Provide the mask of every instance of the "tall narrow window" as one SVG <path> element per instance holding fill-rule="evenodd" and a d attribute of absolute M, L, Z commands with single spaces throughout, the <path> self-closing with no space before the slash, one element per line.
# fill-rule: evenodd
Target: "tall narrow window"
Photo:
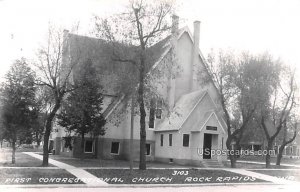
<path fill-rule="evenodd" d="M 160 137 L 160 146 L 163 146 L 163 141 L 164 137 L 163 139 L 163 134 L 161 134 Z"/>
<path fill-rule="evenodd" d="M 169 146 L 172 146 L 172 134 L 169 134 Z"/>
<path fill-rule="evenodd" d="M 150 155 L 151 153 L 151 144 L 146 144 L 146 155 Z"/>
<path fill-rule="evenodd" d="M 161 119 L 162 117 L 162 106 L 163 102 L 162 104 L 162 99 L 158 99 L 157 103 L 156 107 L 157 105 L 156 110 L 156 117 L 157 119 Z"/>
<path fill-rule="evenodd" d="M 185 147 L 189 147 L 189 134 L 183 134 L 183 146 Z"/>
<path fill-rule="evenodd" d="M 150 107 L 149 122 L 149 128 L 154 128 L 155 114 L 156 105 L 155 103 L 155 99 L 151 99 L 150 103 Z"/>

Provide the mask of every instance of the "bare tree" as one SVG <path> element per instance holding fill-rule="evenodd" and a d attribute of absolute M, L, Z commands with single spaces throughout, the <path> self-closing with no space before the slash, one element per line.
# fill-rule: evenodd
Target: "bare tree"
<path fill-rule="evenodd" d="M 275 139 L 279 134 L 282 129 L 287 129 L 287 124 L 290 117 L 292 111 L 296 105 L 296 99 L 295 95 L 296 91 L 296 86 L 294 73 L 288 72 L 286 74 L 284 68 L 281 68 L 281 80 L 273 87 L 273 91 L 271 93 L 272 98 L 267 102 L 261 110 L 259 116 L 261 116 L 260 120 L 260 124 L 265 134 L 267 141 L 267 150 L 268 152 L 266 156 L 266 167 L 268 168 L 270 167 L 271 159 L 270 153 L 273 148 L 273 146 Z M 285 78 L 287 80 L 285 83 Z M 286 143 L 286 141 L 283 142 Z"/>
<path fill-rule="evenodd" d="M 46 40 L 46 45 L 40 48 L 37 55 L 38 61 L 33 64 L 37 69 L 38 75 L 39 77 L 36 83 L 38 85 L 48 87 L 50 99 L 48 100 L 53 102 L 46 104 L 49 111 L 46 118 L 44 138 L 43 155 L 43 166 L 48 166 L 48 157 L 49 159 L 48 149 L 49 139 L 53 123 L 56 115 L 60 108 L 65 95 L 74 89 L 71 85 L 70 77 L 72 70 L 78 62 L 79 55 L 75 58 L 63 57 L 66 53 L 63 51 L 67 51 L 67 38 L 62 30 L 56 29 L 49 25 L 47 41 Z"/>
<path fill-rule="evenodd" d="M 103 38 L 111 45 L 112 59 L 115 61 L 122 63 L 130 63 L 137 72 L 136 80 L 131 83 L 131 87 L 137 87 L 137 101 L 139 105 L 140 125 L 140 160 L 139 169 L 146 170 L 146 158 L 145 153 L 146 137 L 145 120 L 146 116 L 145 105 L 145 87 L 146 75 L 152 63 L 151 62 L 150 56 L 147 51 L 151 46 L 163 39 L 166 35 L 170 28 L 169 22 L 170 14 L 172 11 L 172 3 L 163 1 L 151 3 L 140 0 L 131 2 L 127 12 L 104 20 L 97 18 L 96 26 L 99 37 Z"/>
<path fill-rule="evenodd" d="M 283 157 L 283 151 L 288 144 L 292 143 L 295 139 L 297 135 L 297 124 L 298 126 L 297 122 L 293 123 L 295 124 L 293 125 L 288 126 L 287 123 L 288 122 L 285 122 L 283 128 L 283 137 L 280 147 L 279 146 L 279 151 L 277 155 L 276 165 L 280 165 L 282 157 Z M 289 128 L 293 129 L 292 131 L 293 133 L 291 137 L 289 137 L 288 132 L 290 130 Z"/>
<path fill-rule="evenodd" d="M 232 168 L 236 168 L 236 159 L 238 158 L 241 147 L 240 143 L 245 131 L 249 124 L 253 119 L 256 111 L 258 107 L 263 101 L 267 99 L 268 94 L 264 94 L 269 91 L 270 84 L 266 83 L 262 83 L 263 81 L 270 82 L 275 81 L 276 77 L 275 69 L 271 68 L 266 68 L 268 59 L 268 55 L 254 56 L 247 53 L 237 56 L 230 52 L 219 51 L 218 56 L 213 52 L 208 55 L 207 66 L 208 71 L 201 72 L 203 82 L 206 83 L 213 81 L 219 93 L 219 101 L 224 111 L 224 116 L 227 127 L 227 137 L 226 146 L 229 151 L 229 156 Z"/>

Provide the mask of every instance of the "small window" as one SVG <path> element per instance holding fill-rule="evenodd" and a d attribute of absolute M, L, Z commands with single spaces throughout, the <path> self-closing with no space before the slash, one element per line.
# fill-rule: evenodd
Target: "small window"
<path fill-rule="evenodd" d="M 151 151 L 151 144 L 146 144 L 146 155 L 150 155 Z"/>
<path fill-rule="evenodd" d="M 156 110 L 156 117 L 157 119 L 161 119 L 162 117 L 162 99 L 160 99 L 157 101 Z"/>
<path fill-rule="evenodd" d="M 208 130 L 217 131 L 217 127 L 213 126 L 206 126 L 206 130 Z"/>
<path fill-rule="evenodd" d="M 150 103 L 150 107 L 149 122 L 149 128 L 154 128 L 155 114 L 156 105 L 155 103 L 155 99 L 151 99 Z"/>
<path fill-rule="evenodd" d="M 169 134 L 169 146 L 172 146 L 172 134 Z"/>
<path fill-rule="evenodd" d="M 160 146 L 163 146 L 163 141 L 164 137 L 163 139 L 163 134 L 161 134 L 160 139 Z"/>
<path fill-rule="evenodd" d="M 183 134 L 183 146 L 185 147 L 189 147 L 189 134 Z"/>
<path fill-rule="evenodd" d="M 119 154 L 119 144 L 121 143 L 117 142 L 112 142 L 111 147 L 111 154 Z"/>
<path fill-rule="evenodd" d="M 84 152 L 87 153 L 93 153 L 93 141 L 91 140 L 85 140 Z"/>

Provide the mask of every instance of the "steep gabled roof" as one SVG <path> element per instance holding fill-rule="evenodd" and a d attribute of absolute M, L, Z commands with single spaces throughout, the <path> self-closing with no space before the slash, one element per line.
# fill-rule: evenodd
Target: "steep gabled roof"
<path fill-rule="evenodd" d="M 204 98 L 207 97 L 211 100 L 214 108 L 207 111 L 201 111 L 201 114 L 197 122 L 195 122 L 195 126 L 190 129 L 191 132 L 196 132 L 201 131 L 207 122 L 213 117 L 215 117 L 223 132 L 224 134 L 225 132 L 226 125 L 224 122 L 221 116 L 218 112 L 215 111 L 216 107 L 215 104 L 207 91 L 197 91 L 181 96 L 177 102 L 176 103 L 174 108 L 169 117 L 165 118 L 162 123 L 158 124 L 155 130 L 156 132 L 169 131 L 179 131 L 191 115 L 195 110 L 197 106 L 203 102 Z"/>
<path fill-rule="evenodd" d="M 211 111 L 207 111 L 201 119 L 199 119 L 198 123 L 197 121 L 197 126 L 194 126 L 191 131 L 194 132 L 198 132 L 202 131 L 209 120 L 214 117 L 217 121 L 219 125 L 222 130 L 223 133 L 225 133 L 225 128 L 226 126 L 218 116 L 216 111 L 214 110 L 209 110 Z"/>
<path fill-rule="evenodd" d="M 128 74 L 136 73 L 136 67 L 129 63 L 112 62 L 111 58 L 111 54 L 109 46 L 105 41 L 100 39 L 72 34 L 68 34 L 68 42 L 69 46 L 67 47 L 71 58 L 75 57 L 80 55 L 79 64 L 73 71 L 73 79 L 76 78 L 76 74 L 80 73 L 81 68 L 84 67 L 84 63 L 87 59 L 91 59 L 96 68 L 98 72 L 103 89 L 104 94 L 110 96 L 109 103 L 104 111 L 106 119 L 113 111 L 123 100 L 126 93 L 122 92 L 123 86 L 128 86 L 125 78 L 128 78 Z M 149 73 L 160 64 L 161 60 L 167 55 L 171 48 L 171 39 L 172 35 L 168 36 L 151 47 L 147 49 L 148 54 L 146 70 Z M 193 43 L 193 37 L 188 27 L 184 27 L 178 30 L 177 34 L 178 40 L 184 33 L 188 33 L 191 40 Z M 130 47 L 120 44 L 119 47 L 125 47 L 126 52 L 132 51 L 137 47 Z M 204 61 L 202 54 L 199 49 L 199 54 L 200 58 Z"/>
<path fill-rule="evenodd" d="M 103 94 L 107 96 L 104 100 L 106 102 L 103 113 L 106 118 L 110 115 L 115 108 L 121 103 L 127 93 L 124 92 L 124 91 L 128 85 L 128 81 L 130 81 L 125 78 L 132 78 L 133 76 L 137 76 L 137 67 L 130 63 L 113 61 L 112 58 L 111 48 L 109 44 L 103 40 L 91 37 L 84 36 L 68 33 L 67 38 L 67 42 L 68 46 L 65 46 L 63 51 L 69 59 L 78 59 L 75 61 L 70 61 L 78 63 L 73 69 L 73 81 L 76 80 L 76 77 L 84 66 L 87 59 L 91 60 L 97 71 L 101 82 L 100 82 L 103 87 Z M 147 62 L 146 71 L 150 72 L 154 65 L 160 62 L 160 61 L 169 49 L 169 41 L 172 36 L 168 36 L 151 47 L 147 49 Z M 117 45 L 127 52 L 135 51 L 136 47 L 133 46 L 129 47 L 121 44 Z"/>
<path fill-rule="evenodd" d="M 155 131 L 174 131 L 179 130 L 199 103 L 200 103 L 206 94 L 209 94 L 205 91 L 197 91 L 181 96 L 180 98 L 176 103 L 174 108 L 169 117 L 165 118 L 163 122 L 156 127 Z"/>

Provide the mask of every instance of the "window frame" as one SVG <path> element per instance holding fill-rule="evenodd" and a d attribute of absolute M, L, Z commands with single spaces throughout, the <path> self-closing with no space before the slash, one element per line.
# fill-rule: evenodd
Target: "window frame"
<path fill-rule="evenodd" d="M 146 148 L 145 152 L 146 150 L 146 154 L 145 155 L 147 156 L 151 156 L 151 144 L 149 143 L 144 144 L 146 145 L 145 148 Z M 147 146 L 148 144 L 149 146 L 149 154 L 147 154 Z"/>
<path fill-rule="evenodd" d="M 156 99 L 156 106 L 155 115 L 155 119 L 162 119 L 162 115 L 163 101 L 162 99 Z M 158 116 L 158 111 L 160 111 L 160 116 Z"/>
<path fill-rule="evenodd" d="M 148 129 L 149 129 L 153 130 L 155 127 L 156 110 L 156 99 L 152 98 L 150 101 L 150 107 L 149 114 Z M 154 125 L 152 126 L 149 125 Z"/>
<path fill-rule="evenodd" d="M 190 147 L 190 134 L 183 134 L 182 141 L 183 142 L 182 145 L 183 147 Z M 188 137 L 188 145 L 186 146 L 184 144 L 184 136 L 187 135 Z"/>
<path fill-rule="evenodd" d="M 116 141 L 112 141 L 111 144 L 110 154 L 115 155 L 119 155 L 120 151 L 120 142 Z M 118 143 L 118 152 L 117 153 L 113 153 L 112 151 L 113 143 Z"/>
<path fill-rule="evenodd" d="M 164 141 L 164 134 L 160 134 L 160 146 L 163 147 Z"/>
<path fill-rule="evenodd" d="M 94 153 L 94 141 L 89 139 L 85 139 L 84 142 L 84 153 L 89 153 Z M 92 151 L 91 152 L 89 151 L 87 152 L 86 149 L 86 142 L 92 142 Z"/>
<path fill-rule="evenodd" d="M 169 134 L 169 146 L 173 146 L 173 134 Z"/>

